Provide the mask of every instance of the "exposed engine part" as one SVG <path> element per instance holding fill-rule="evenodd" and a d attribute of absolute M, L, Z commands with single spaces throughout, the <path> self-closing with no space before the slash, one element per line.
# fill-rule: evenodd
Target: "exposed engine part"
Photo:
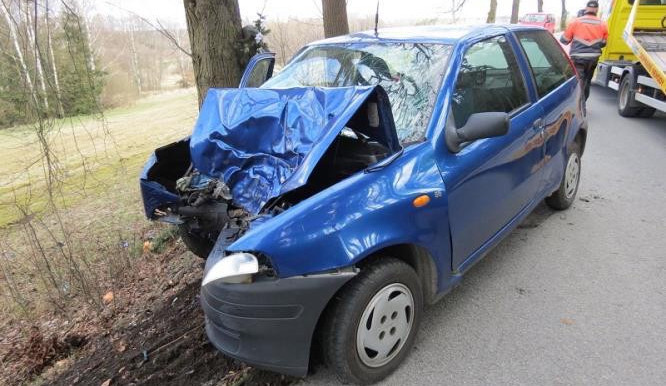
<path fill-rule="evenodd" d="M 209 251 L 214 243 L 222 237 L 225 243 L 231 244 L 246 232 L 252 219 L 248 212 L 233 205 L 230 189 L 223 181 L 203 175 L 197 171 L 190 168 L 185 175 L 177 180 L 175 186 L 182 199 L 182 204 L 172 209 L 183 222 L 183 229 L 190 241 L 194 240 L 198 244 L 206 244 L 206 247 L 196 248 L 201 251 Z"/>
<path fill-rule="evenodd" d="M 205 176 L 194 170 L 194 171 L 180 178 L 176 182 L 176 188 L 181 194 L 185 195 L 189 194 L 187 201 L 188 205 L 199 206 L 207 202 L 217 200 L 224 200 L 228 201 L 232 199 L 231 192 L 229 188 L 223 181 Z M 193 193 L 197 196 L 192 198 Z"/>
<path fill-rule="evenodd" d="M 197 206 L 182 206 L 177 209 L 177 213 L 181 215 L 187 222 L 195 221 L 197 226 L 195 227 L 189 226 L 193 229 L 197 228 L 210 229 L 220 229 L 226 225 L 229 220 L 227 203 L 223 202 L 218 202 Z"/>

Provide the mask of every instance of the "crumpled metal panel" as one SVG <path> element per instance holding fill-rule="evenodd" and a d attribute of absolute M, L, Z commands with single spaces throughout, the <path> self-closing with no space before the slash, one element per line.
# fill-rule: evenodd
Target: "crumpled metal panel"
<path fill-rule="evenodd" d="M 303 185 L 319 160 L 348 121 L 371 94 L 376 87 L 363 87 L 321 88 L 311 87 L 280 89 L 245 88 L 239 89 L 209 89 L 193 131 L 190 142 L 190 153 L 195 168 L 205 175 L 223 180 L 231 189 L 234 203 L 256 215 L 268 200 Z"/>
<path fill-rule="evenodd" d="M 175 204 L 180 202 L 180 197 L 177 195 L 168 191 L 163 185 L 149 179 L 148 174 L 149 170 L 157 163 L 157 156 L 153 153 L 149 158 L 145 165 L 140 176 L 140 187 L 143 199 L 144 210 L 146 215 L 150 219 L 155 219 L 155 209 L 166 204 Z"/>

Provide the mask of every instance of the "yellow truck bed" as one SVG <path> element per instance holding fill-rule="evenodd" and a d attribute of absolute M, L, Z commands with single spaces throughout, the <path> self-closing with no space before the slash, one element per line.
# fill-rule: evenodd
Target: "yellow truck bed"
<path fill-rule="evenodd" d="M 666 71 L 666 31 L 662 32 L 656 32 L 634 33 L 634 36 L 638 42 L 643 48 L 657 67 L 663 71 Z"/>
<path fill-rule="evenodd" d="M 664 93 L 666 93 L 666 6 L 662 5 L 658 6 L 651 6 L 658 10 L 658 12 L 650 11 L 650 6 L 640 5 L 639 1 L 635 1 L 633 5 L 626 25 L 623 32 L 623 38 L 638 60 Z M 641 28 L 636 24 L 637 17 L 642 14 L 645 19 L 646 8 L 650 19 L 658 20 L 657 25 L 651 25 Z"/>
<path fill-rule="evenodd" d="M 599 61 L 637 61 L 637 58 L 626 42 L 623 32 L 624 32 L 634 8 L 628 0 L 615 0 L 607 3 L 608 5 L 603 11 L 601 17 L 607 22 L 609 30 L 609 35 L 607 45 L 603 51 Z M 633 19 L 631 25 L 636 32 L 641 31 L 662 31 L 666 29 L 662 24 L 662 20 L 666 15 L 666 1 L 662 1 L 662 5 L 656 5 L 654 1 L 637 1 L 633 4 L 641 9 L 633 15 Z"/>

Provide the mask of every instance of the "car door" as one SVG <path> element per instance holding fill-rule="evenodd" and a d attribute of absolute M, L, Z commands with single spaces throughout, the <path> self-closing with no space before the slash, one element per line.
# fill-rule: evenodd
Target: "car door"
<path fill-rule="evenodd" d="M 580 115 L 581 97 L 579 90 L 574 68 L 556 40 L 545 31 L 516 31 L 516 36 L 528 60 L 538 99 L 537 104 L 544 110 L 544 148 L 544 167 L 541 193 L 548 194 L 558 186 L 562 178 L 566 156 L 564 152 L 567 135 L 576 117 Z"/>
<path fill-rule="evenodd" d="M 247 87 L 260 87 L 264 82 L 272 77 L 275 61 L 275 53 L 269 52 L 257 54 L 250 59 L 242 77 L 239 86 L 240 88 Z"/>
<path fill-rule="evenodd" d="M 482 139 L 469 143 L 456 153 L 442 149 L 444 155 L 439 162 L 448 195 L 452 249 L 452 269 L 462 271 L 481 254 L 499 232 L 533 204 L 540 181 L 540 169 L 542 157 L 542 143 L 540 135 L 542 110 L 537 104 L 532 103 L 525 76 L 527 72 L 524 62 L 519 63 L 512 44 L 502 35 L 474 43 L 465 51 L 457 76 L 456 84 L 451 98 L 447 130 L 463 127 L 471 114 L 496 111 L 509 113 L 510 121 L 508 133 L 499 137 Z"/>

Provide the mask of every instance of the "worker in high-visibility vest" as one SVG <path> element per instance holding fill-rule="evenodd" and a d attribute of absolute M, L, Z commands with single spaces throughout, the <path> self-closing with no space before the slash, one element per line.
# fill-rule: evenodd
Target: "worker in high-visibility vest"
<path fill-rule="evenodd" d="M 571 44 L 569 53 L 573 61 L 584 89 L 586 100 L 589 96 L 591 81 L 599 58 L 608 38 L 608 28 L 606 23 L 597 17 L 599 6 L 598 1 L 588 1 L 583 16 L 577 18 L 568 25 L 560 40 L 563 44 Z"/>

